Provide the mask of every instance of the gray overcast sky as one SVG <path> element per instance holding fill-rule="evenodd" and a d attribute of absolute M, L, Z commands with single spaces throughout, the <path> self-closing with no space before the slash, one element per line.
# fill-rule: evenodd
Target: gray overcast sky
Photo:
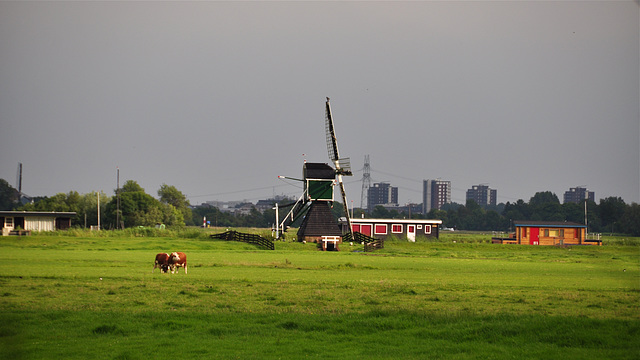
<path fill-rule="evenodd" d="M 303 161 L 328 162 L 324 130 L 324 100 L 330 96 L 341 156 L 350 158 L 355 175 L 346 179 L 348 198 L 360 206 L 364 156 L 370 155 L 372 180 L 399 187 L 400 203 L 422 203 L 422 179 L 451 180 L 453 201 L 464 203 L 466 189 L 483 182 L 498 191 L 498 202 L 527 200 L 538 191 L 552 191 L 560 198 L 571 187 L 586 185 L 599 199 L 618 195 L 628 203 L 640 201 L 640 13 L 637 1 L 308 2 L 0 2 L 0 7 L 0 176 L 15 187 L 18 162 L 23 163 L 23 192 L 33 196 L 50 196 L 61 192 L 102 190 L 111 196 L 116 186 L 116 167 L 120 168 L 120 182 L 133 179 L 155 197 L 161 184 L 176 185 L 195 205 L 210 200 L 256 200 L 282 194 L 299 196 L 298 184 L 277 180 L 278 175 L 300 177 Z"/>

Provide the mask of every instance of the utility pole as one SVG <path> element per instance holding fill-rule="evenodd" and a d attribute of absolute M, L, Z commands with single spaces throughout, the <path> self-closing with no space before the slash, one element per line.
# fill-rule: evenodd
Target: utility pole
<path fill-rule="evenodd" d="M 117 166 L 117 188 L 116 192 L 117 200 L 117 212 L 116 210 L 117 216 L 117 220 L 116 229 L 119 229 L 120 227 L 120 197 L 119 178 L 119 169 Z"/>
<path fill-rule="evenodd" d="M 371 186 L 370 165 L 369 159 L 369 155 L 365 155 L 362 183 L 361 202 L 361 209 L 364 210 L 367 203 L 368 205 L 368 190 Z"/>
<path fill-rule="evenodd" d="M 275 221 L 276 219 L 275 228 L 275 236 L 276 240 L 279 239 L 279 207 L 277 202 L 276 201 L 275 206 L 273 209 L 275 209 Z"/>
<path fill-rule="evenodd" d="M 97 195 L 97 225 L 99 231 L 101 229 L 100 218 L 100 193 L 98 190 Z"/>

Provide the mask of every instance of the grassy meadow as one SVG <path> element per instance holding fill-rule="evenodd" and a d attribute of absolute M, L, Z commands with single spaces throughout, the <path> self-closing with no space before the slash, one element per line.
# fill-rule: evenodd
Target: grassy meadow
<path fill-rule="evenodd" d="M 605 237 L 604 246 L 547 247 L 489 244 L 491 235 L 446 233 L 439 240 L 413 243 L 389 240 L 381 251 L 362 253 L 362 246 L 341 245 L 341 252 L 319 252 L 314 244 L 276 241 L 276 251 L 264 250 L 247 244 L 207 239 L 205 229 L 178 232 L 146 230 L 92 233 L 77 231 L 21 237 L 0 237 L 3 260 L 0 264 L 0 357 L 10 359 L 152 359 L 176 356 L 187 359 L 426 359 L 639 359 L 640 353 L 640 239 Z M 184 251 L 188 258 L 188 273 L 169 274 L 151 273 L 156 252 Z M 265 236 L 270 232 L 256 229 Z"/>

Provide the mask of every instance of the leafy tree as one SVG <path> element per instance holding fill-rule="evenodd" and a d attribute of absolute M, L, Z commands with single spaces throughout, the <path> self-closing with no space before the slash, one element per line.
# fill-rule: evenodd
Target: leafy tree
<path fill-rule="evenodd" d="M 620 220 L 620 230 L 625 233 L 635 236 L 640 236 L 640 205 L 636 203 L 632 203 L 631 205 L 627 207 L 623 215 Z"/>
<path fill-rule="evenodd" d="M 163 223 L 169 226 L 184 226 L 184 215 L 172 205 L 167 203 L 163 203 L 146 193 L 142 187 L 132 180 L 128 180 L 121 189 L 120 194 L 120 203 L 121 219 L 125 227 L 144 226 L 153 226 L 158 223 Z M 107 216 L 112 225 L 116 225 L 117 219 L 117 196 L 114 196 L 107 206 Z"/>
<path fill-rule="evenodd" d="M 68 212 L 78 212 L 80 195 L 76 191 L 72 191 L 67 194 L 63 193 L 59 193 L 53 196 L 44 198 L 36 202 L 26 204 L 20 207 L 20 210 L 29 211 L 45 211 Z"/>
<path fill-rule="evenodd" d="M 144 192 L 145 190 L 135 181 L 131 180 L 127 180 L 123 186 L 120 190 L 120 193 L 131 192 Z"/>
<path fill-rule="evenodd" d="M 511 221 L 516 220 L 529 220 L 531 211 L 528 204 L 521 199 L 512 204 L 508 202 L 505 205 L 503 212 L 503 216 Z"/>
<path fill-rule="evenodd" d="M 604 199 L 601 199 L 598 208 L 598 215 L 600 219 L 603 229 L 607 229 L 613 232 L 617 223 L 619 222 L 624 215 L 627 208 L 627 206 L 622 198 L 618 197 L 608 197 Z"/>
<path fill-rule="evenodd" d="M 531 199 L 530 198 L 529 205 L 534 207 L 548 203 L 555 203 L 559 204 L 560 203 L 558 197 L 553 193 L 549 191 L 544 191 L 546 192 L 537 192 Z"/>
<path fill-rule="evenodd" d="M 0 179 L 0 210 L 14 210 L 19 204 L 19 192 L 14 188 L 4 179 Z"/>
<path fill-rule="evenodd" d="M 182 216 L 186 225 L 195 225 L 192 212 L 190 208 L 190 204 L 188 200 L 184 194 L 178 190 L 175 186 L 171 186 L 163 184 L 158 191 L 158 195 L 162 203 L 171 205 L 178 211 L 182 213 Z"/>
<path fill-rule="evenodd" d="M 584 219 L 584 206 L 580 204 L 572 202 L 569 202 L 562 205 L 562 211 L 564 215 L 564 221 L 579 223 L 583 223 Z"/>
<path fill-rule="evenodd" d="M 85 218 L 87 226 L 98 224 L 98 193 L 100 198 L 100 208 L 101 224 L 102 222 L 102 218 L 106 213 L 107 204 L 111 201 L 111 197 L 107 196 L 104 192 L 92 192 L 90 193 L 84 194 L 79 198 L 76 220 L 76 224 L 85 224 Z"/>
<path fill-rule="evenodd" d="M 538 192 L 530 199 L 529 204 L 531 212 L 530 218 L 527 220 L 544 221 L 563 221 L 564 217 L 558 197 L 551 192 L 547 191 L 543 192 Z"/>
<path fill-rule="evenodd" d="M 445 227 L 450 227 L 448 223 L 448 215 L 447 211 L 436 209 L 431 209 L 427 215 L 427 219 L 433 219 L 442 220 L 444 228 Z"/>

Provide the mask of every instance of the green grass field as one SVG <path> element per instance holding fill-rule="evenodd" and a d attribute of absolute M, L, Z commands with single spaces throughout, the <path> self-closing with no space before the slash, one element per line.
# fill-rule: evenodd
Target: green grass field
<path fill-rule="evenodd" d="M 187 359 L 370 359 L 543 359 L 640 359 L 640 246 L 634 246 L 636 239 L 612 239 L 603 246 L 549 247 L 488 244 L 489 235 L 443 234 L 439 241 L 411 243 L 396 241 L 386 242 L 385 249 L 372 253 L 361 252 L 362 246 L 341 245 L 341 252 L 319 252 L 313 244 L 277 242 L 275 251 L 262 250 L 248 244 L 209 240 L 198 231 L 159 237 L 155 232 L 107 233 L 100 236 L 79 232 L 74 236 L 44 235 L 0 238 L 3 260 L 0 265 L 0 357 L 10 359 L 152 359 L 176 356 Z M 167 274 L 151 273 L 156 252 L 184 251 L 188 257 L 189 273 Z"/>

